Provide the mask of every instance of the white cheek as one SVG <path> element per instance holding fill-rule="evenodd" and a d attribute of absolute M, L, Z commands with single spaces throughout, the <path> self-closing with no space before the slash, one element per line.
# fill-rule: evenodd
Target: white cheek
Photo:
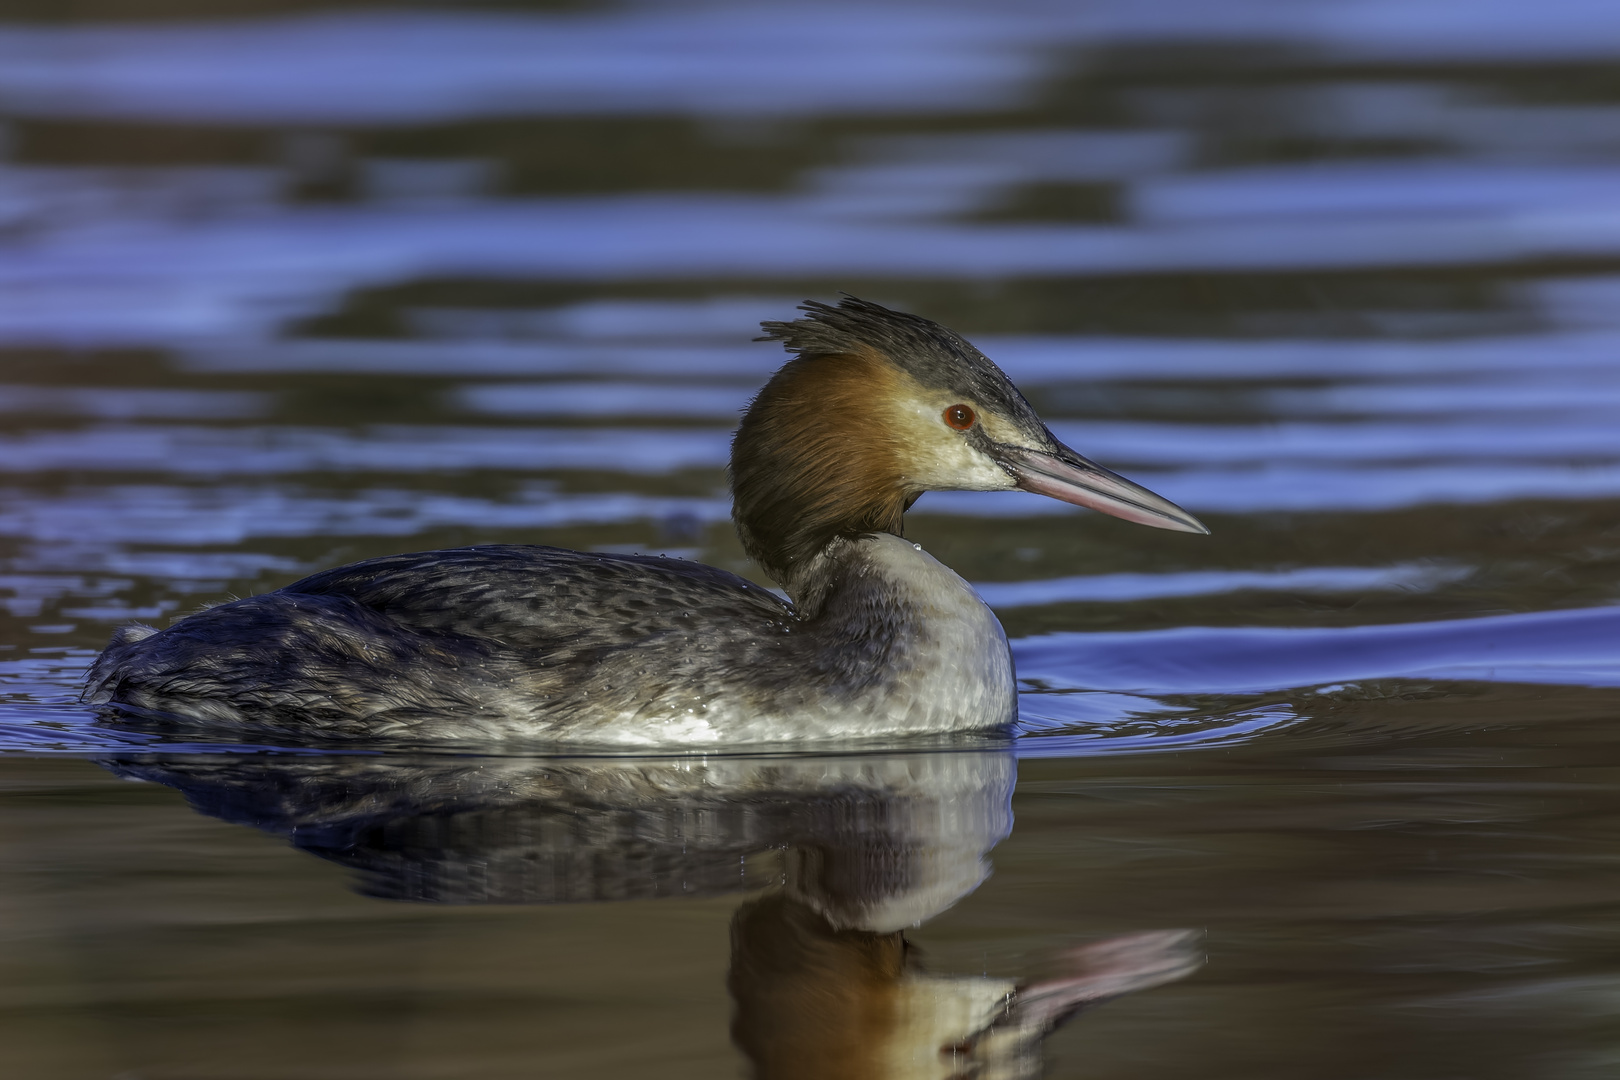
<path fill-rule="evenodd" d="M 908 441 L 907 477 L 918 486 L 930 490 L 1008 490 L 1016 486 L 1010 475 L 990 457 L 973 448 L 966 436 L 947 427 L 942 418 L 943 406 L 936 408 L 930 404 L 908 409 L 908 428 L 919 436 Z"/>

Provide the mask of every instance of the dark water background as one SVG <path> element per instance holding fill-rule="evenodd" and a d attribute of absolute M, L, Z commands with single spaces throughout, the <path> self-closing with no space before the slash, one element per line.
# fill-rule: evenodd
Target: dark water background
<path fill-rule="evenodd" d="M 1024 686 L 1013 826 L 983 887 L 913 934 L 935 970 L 1022 977 L 1055 948 L 1129 930 L 1202 928 L 1209 962 L 1190 979 L 1112 1004 L 1049 1040 L 1052 1077 L 1593 1078 L 1620 1075 L 1620 403 L 1620 10 L 1598 0 L 1298 0 L 1294 2 L 563 4 L 391 8 L 266 0 L 12 3 L 0 15 L 0 845 L 0 1071 L 21 1078 L 728 1076 L 744 1068 L 728 1037 L 728 894 L 557 905 L 439 906 L 358 896 L 348 871 L 264 832 L 194 813 L 169 786 L 122 780 L 128 761 L 236 761 L 202 744 L 102 731 L 75 701 L 80 673 L 113 627 L 279 586 L 313 569 L 382 553 L 493 540 L 679 554 L 749 573 L 728 521 L 723 472 L 730 425 L 781 353 L 749 340 L 754 323 L 843 290 L 946 321 L 1000 362 L 1064 441 L 1187 507 L 1213 526 L 1208 539 L 1150 532 L 1025 495 L 929 494 L 908 517 L 910 536 L 978 585 L 1009 629 Z"/>

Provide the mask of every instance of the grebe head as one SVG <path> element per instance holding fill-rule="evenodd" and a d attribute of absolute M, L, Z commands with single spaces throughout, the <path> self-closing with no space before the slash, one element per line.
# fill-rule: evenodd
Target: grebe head
<path fill-rule="evenodd" d="M 834 538 L 877 532 L 901 534 L 903 513 L 924 491 L 1024 489 L 1152 527 L 1207 534 L 1207 527 L 1176 505 L 1088 460 L 1057 440 L 1004 373 L 965 339 L 936 322 L 847 297 L 835 307 L 811 301 L 801 305 L 805 318 L 762 324 L 767 339 L 780 340 L 793 355 L 753 400 L 733 440 L 730 470 L 736 524 L 746 551 L 792 593 L 797 575 Z"/>

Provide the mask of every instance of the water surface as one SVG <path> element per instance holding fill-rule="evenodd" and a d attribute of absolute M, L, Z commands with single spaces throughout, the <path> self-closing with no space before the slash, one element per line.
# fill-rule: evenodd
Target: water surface
<path fill-rule="evenodd" d="M 831 852 L 898 873 L 930 977 L 1040 981 L 1076 946 L 1138 931 L 1200 931 L 1201 968 L 1083 1016 L 1044 1041 L 1048 1076 L 1602 1077 L 1620 1067 L 1620 833 L 1620 192 L 1620 20 L 1601 3 L 983 4 L 514 4 L 439 9 L 176 1 L 24 11 L 0 28 L 0 818 L 5 1072 L 24 1077 L 721 1076 L 752 1069 L 750 1028 L 748 922 L 812 879 L 843 898 L 877 886 L 817 875 Z M 730 530 L 723 468 L 736 415 L 782 357 L 752 327 L 841 290 L 924 314 L 962 330 L 1007 370 L 1064 441 L 1198 513 L 1210 538 L 1154 533 L 1023 494 L 931 493 L 908 515 L 908 535 L 977 584 L 1009 629 L 1022 683 L 1020 732 L 1011 743 L 830 758 L 614 760 L 332 758 L 105 728 L 75 701 L 82 670 L 119 623 L 153 623 L 363 556 L 481 541 L 670 553 L 754 575 Z M 620 777 L 658 775 L 663 802 L 563 799 L 557 776 Z M 954 825 L 917 806 L 979 807 Z"/>

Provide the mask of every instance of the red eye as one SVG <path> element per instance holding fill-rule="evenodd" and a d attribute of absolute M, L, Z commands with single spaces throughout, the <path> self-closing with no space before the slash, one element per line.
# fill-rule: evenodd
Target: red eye
<path fill-rule="evenodd" d="M 976 416 L 974 410 L 964 404 L 956 404 L 945 409 L 943 415 L 944 422 L 950 427 L 956 430 L 964 431 L 972 427 L 976 420 Z"/>

